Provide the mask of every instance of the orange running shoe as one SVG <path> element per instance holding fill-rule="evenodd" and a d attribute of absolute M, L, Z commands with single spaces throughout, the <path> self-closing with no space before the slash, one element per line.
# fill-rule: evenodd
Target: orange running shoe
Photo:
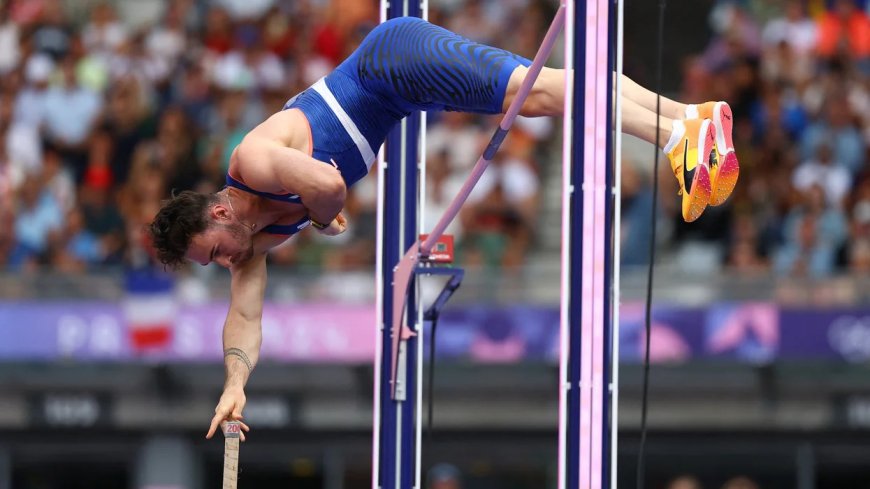
<path fill-rule="evenodd" d="M 711 194 L 711 183 L 708 163 L 712 154 L 715 150 L 715 132 L 711 120 L 684 120 L 685 133 L 680 141 L 667 154 L 676 177 L 680 185 L 680 193 L 682 197 L 682 216 L 686 222 L 695 221 L 703 212 L 708 204 Z"/>
<path fill-rule="evenodd" d="M 715 158 L 711 157 L 709 164 L 712 193 L 709 204 L 715 206 L 723 204 L 731 194 L 737 182 L 739 174 L 739 163 L 734 150 L 732 136 L 733 122 L 731 109 L 727 102 L 708 102 L 697 105 L 697 117 L 702 120 L 707 119 L 712 120 L 715 129 L 716 143 L 716 153 Z"/>

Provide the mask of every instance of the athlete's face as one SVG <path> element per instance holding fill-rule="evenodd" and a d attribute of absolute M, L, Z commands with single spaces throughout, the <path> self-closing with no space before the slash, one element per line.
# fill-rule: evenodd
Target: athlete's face
<path fill-rule="evenodd" d="M 204 232 L 194 236 L 188 249 L 187 258 L 203 265 L 214 262 L 228 269 L 233 265 L 247 261 L 253 256 L 253 239 L 247 228 L 222 209 L 210 214 L 211 224 Z"/>

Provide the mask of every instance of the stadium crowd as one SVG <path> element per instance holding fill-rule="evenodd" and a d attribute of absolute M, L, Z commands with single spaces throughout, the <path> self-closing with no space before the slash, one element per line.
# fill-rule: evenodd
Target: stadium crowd
<path fill-rule="evenodd" d="M 51 269 L 74 272 L 105 265 L 153 266 L 142 229 L 169 193 L 186 189 L 213 191 L 221 188 L 230 153 L 248 130 L 343 60 L 378 20 L 377 2 L 349 0 L 176 0 L 128 0 L 69 2 L 58 0 L 9 0 L 0 11 L 0 264 L 11 270 Z M 870 272 L 870 172 L 867 161 L 870 132 L 870 27 L 866 7 L 856 0 L 756 2 L 719 1 L 711 14 L 712 41 L 701 53 L 683 61 L 683 86 L 676 98 L 684 101 L 729 100 L 735 113 L 734 140 L 742 166 L 741 182 L 730 201 L 689 226 L 677 221 L 671 240 L 702 245 L 716 266 L 749 276 L 770 273 L 792 277 L 827 277 L 843 272 Z M 535 242 L 546 151 L 554 147 L 552 120 L 521 120 L 451 232 L 458 236 L 464 264 L 519 266 Z M 443 0 L 430 2 L 430 20 L 466 36 L 532 57 L 552 12 L 546 1 Z M 306 231 L 272 252 L 271 262 L 315 269 L 354 269 L 374 263 L 375 172 L 351 191 L 345 211 L 351 224 L 348 234 L 328 240 Z M 460 185 L 490 134 L 493 118 L 446 112 L 431 115 L 428 134 L 427 222 L 431 225 Z M 637 234 L 648 232 L 649 179 L 629 166 L 624 177 L 625 259 L 629 264 L 646 260 Z M 675 181 L 663 178 L 662 205 L 675 216 Z"/>

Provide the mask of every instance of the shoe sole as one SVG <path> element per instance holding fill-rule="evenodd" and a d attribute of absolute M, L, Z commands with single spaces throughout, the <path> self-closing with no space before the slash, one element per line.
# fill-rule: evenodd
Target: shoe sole
<path fill-rule="evenodd" d="M 732 135 L 733 125 L 733 115 L 729 105 L 725 102 L 717 102 L 714 107 L 712 120 L 715 128 L 716 143 L 718 156 L 718 165 L 715 182 L 712 182 L 712 194 L 708 205 L 717 206 L 723 204 L 731 194 L 736 185 L 739 175 L 739 162 L 734 151 Z"/>
<path fill-rule="evenodd" d="M 720 162 L 717 170 L 716 179 L 709 204 L 715 206 L 721 205 L 728 199 L 736 185 L 739 175 L 739 164 L 735 152 L 731 151 L 724 156 Z"/>
<path fill-rule="evenodd" d="M 704 121 L 701 125 L 701 134 L 699 134 L 699 144 L 704 144 L 703 148 L 699 148 L 699 158 L 703 161 L 699 161 L 695 173 L 694 178 L 690 187 L 693 191 L 689 194 L 684 194 L 683 205 L 683 217 L 686 222 L 692 222 L 698 219 L 702 214 L 706 208 L 710 200 L 712 192 L 712 188 L 709 170 L 706 160 L 714 149 L 715 136 L 713 128 L 708 121 Z"/>
<path fill-rule="evenodd" d="M 702 215 L 708 204 L 711 194 L 711 186 L 710 175 L 707 167 L 699 167 L 693 182 L 693 192 L 687 197 L 689 209 L 683 212 L 683 217 L 686 222 L 692 222 L 698 219 Z M 684 200 L 684 209 L 686 205 L 686 200 Z"/>

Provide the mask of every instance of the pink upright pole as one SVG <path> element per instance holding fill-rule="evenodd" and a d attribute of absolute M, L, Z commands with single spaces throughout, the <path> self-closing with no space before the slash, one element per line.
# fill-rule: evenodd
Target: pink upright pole
<path fill-rule="evenodd" d="M 604 382 L 604 308 L 609 307 L 605 302 L 606 220 L 607 187 L 605 166 L 607 146 L 607 97 L 608 79 L 612 74 L 607 65 L 608 30 L 602 27 L 608 24 L 608 0 L 590 0 L 586 6 L 586 98 L 589 105 L 584 117 L 585 149 L 583 166 L 584 184 L 590 186 L 583 193 L 584 204 L 582 273 L 585 278 L 582 290 L 583 309 L 581 331 L 581 406 L 580 443 L 581 463 L 580 484 L 582 488 L 602 489 L 603 432 L 604 418 L 603 408 Z"/>

